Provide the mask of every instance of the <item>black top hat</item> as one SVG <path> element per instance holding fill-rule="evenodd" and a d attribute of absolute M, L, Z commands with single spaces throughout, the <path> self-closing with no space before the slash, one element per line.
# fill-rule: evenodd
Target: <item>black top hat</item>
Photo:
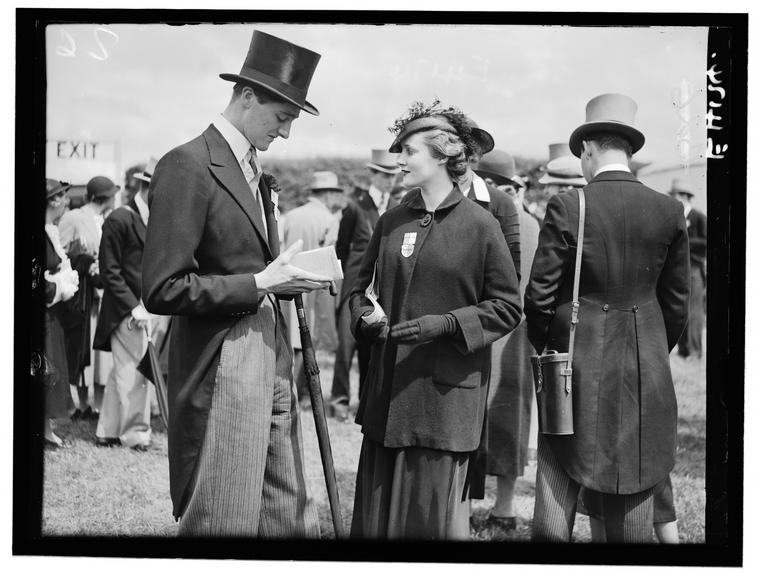
<path fill-rule="evenodd" d="M 115 185 L 110 179 L 104 176 L 95 176 L 88 182 L 86 187 L 87 193 L 87 197 L 92 199 L 97 198 L 106 198 L 111 197 L 117 193 L 120 188 L 120 186 Z"/>
<path fill-rule="evenodd" d="M 64 193 L 71 188 L 71 185 L 65 182 L 47 178 L 46 181 L 46 201 L 60 193 Z"/>
<path fill-rule="evenodd" d="M 260 86 L 311 114 L 319 115 L 318 110 L 306 100 L 307 92 L 315 69 L 320 58 L 319 54 L 258 30 L 254 30 L 247 56 L 239 74 L 224 73 L 219 75 L 224 80 Z"/>

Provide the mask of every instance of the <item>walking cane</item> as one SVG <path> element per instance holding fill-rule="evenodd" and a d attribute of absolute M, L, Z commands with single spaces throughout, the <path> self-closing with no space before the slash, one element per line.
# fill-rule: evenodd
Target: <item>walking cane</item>
<path fill-rule="evenodd" d="M 341 516 L 336 476 L 334 466 L 322 394 L 318 367 L 303 304 L 302 296 L 298 294 L 294 299 L 298 320 L 302 349 L 304 368 L 311 400 L 311 404 L 324 473 L 336 539 L 344 538 L 344 529 Z"/>

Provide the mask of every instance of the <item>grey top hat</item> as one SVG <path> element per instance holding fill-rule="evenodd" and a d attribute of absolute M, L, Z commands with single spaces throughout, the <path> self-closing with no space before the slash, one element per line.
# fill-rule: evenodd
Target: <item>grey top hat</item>
<path fill-rule="evenodd" d="M 239 74 L 224 73 L 219 75 L 224 80 L 262 87 L 313 115 L 319 115 L 318 110 L 306 100 L 307 92 L 313 75 L 320 58 L 319 54 L 269 34 L 256 30 L 253 33 L 247 56 Z"/>
<path fill-rule="evenodd" d="M 581 142 L 588 139 L 593 134 L 602 132 L 615 134 L 625 137 L 631 143 L 632 153 L 636 153 L 644 145 L 645 139 L 644 135 L 633 126 L 638 106 L 635 101 L 626 95 L 609 93 L 600 95 L 590 100 L 586 106 L 586 122 L 574 130 L 569 141 L 570 150 L 577 157 L 581 156 Z"/>
<path fill-rule="evenodd" d="M 587 183 L 582 173 L 581 161 L 571 154 L 566 144 L 553 144 L 549 146 L 551 159 L 546 166 L 546 172 L 539 180 L 539 184 L 550 184 L 580 186 L 585 186 Z M 567 153 L 560 156 L 553 157 L 553 154 L 559 154 L 561 153 Z"/>
<path fill-rule="evenodd" d="M 396 174 L 400 172 L 400 169 L 397 165 L 398 154 L 379 149 L 373 149 L 372 152 L 371 159 L 365 166 L 374 170 L 390 174 Z"/>
<path fill-rule="evenodd" d="M 490 178 L 497 185 L 507 184 L 521 186 L 513 179 L 515 176 L 515 164 L 512 156 L 497 148 L 482 156 L 475 171 L 482 178 Z"/>
<path fill-rule="evenodd" d="M 338 179 L 336 174 L 331 171 L 317 171 L 313 173 L 309 189 L 313 192 L 332 191 L 343 192 L 343 188 L 338 185 Z"/>
<path fill-rule="evenodd" d="M 561 142 L 557 143 L 553 143 L 548 145 L 549 151 L 549 161 L 565 156 L 570 156 L 571 154 L 570 148 L 568 142 Z"/>
<path fill-rule="evenodd" d="M 141 172 L 135 173 L 133 177 L 138 179 L 149 183 L 154 172 L 157 162 L 155 158 L 151 157 L 145 169 Z"/>

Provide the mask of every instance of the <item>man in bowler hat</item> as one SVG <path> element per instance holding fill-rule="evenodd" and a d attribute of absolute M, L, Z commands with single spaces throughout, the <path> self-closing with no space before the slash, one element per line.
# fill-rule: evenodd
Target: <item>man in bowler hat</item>
<path fill-rule="evenodd" d="M 397 205 L 397 201 L 390 196 L 400 170 L 396 163 L 398 155 L 379 149 L 372 149 L 371 160 L 365 165 L 369 172 L 370 184 L 368 189 L 356 188 L 349 202 L 342 212 L 336 245 L 337 256 L 343 264 L 344 276 L 339 292 L 336 311 L 338 340 L 330 402 L 332 415 L 339 421 L 349 420 L 350 371 L 354 354 L 357 349 L 359 370 L 359 394 L 362 390 L 367 373 L 370 350 L 356 342 L 350 330 L 350 318 L 349 295 L 357 279 L 363 257 L 379 216 L 389 209 Z"/>
<path fill-rule="evenodd" d="M 278 300 L 329 286 L 328 278 L 306 272 L 288 263 L 301 247 L 300 241 L 280 254 L 274 197 L 257 155 L 279 137 L 286 138 L 301 110 L 317 116 L 318 110 L 305 98 L 320 55 L 282 39 L 256 30 L 240 74 L 220 74 L 221 78 L 234 83 L 231 99 L 222 114 L 198 137 L 170 151 L 158 162 L 150 187 L 151 224 L 148 228 L 143 265 L 143 293 L 148 311 L 173 315 L 168 376 L 169 414 L 169 467 L 173 514 L 180 522 L 180 536 L 319 537 L 318 515 L 307 487 L 296 393 L 292 379 L 292 354 L 286 321 Z"/>
<path fill-rule="evenodd" d="M 572 133 L 569 143 L 571 152 L 580 158 L 585 179 L 585 227 L 573 364 L 573 435 L 539 435 L 537 459 L 536 499 L 532 535 L 533 540 L 570 541 L 578 493 L 582 485 L 601 494 L 607 542 L 649 542 L 652 537 L 652 495 L 656 484 L 665 481 L 675 462 L 677 408 L 668 355 L 684 328 L 688 314 L 689 282 L 688 238 L 681 204 L 642 185 L 629 171 L 630 158 L 644 145 L 644 135 L 633 126 L 637 107 L 631 98 L 618 94 L 604 94 L 590 100 L 586 108 L 586 121 Z M 525 298 L 528 335 L 538 354 L 547 349 L 567 353 L 572 320 L 573 280 L 579 223 L 579 193 L 575 190 L 555 195 L 549 200 Z"/>

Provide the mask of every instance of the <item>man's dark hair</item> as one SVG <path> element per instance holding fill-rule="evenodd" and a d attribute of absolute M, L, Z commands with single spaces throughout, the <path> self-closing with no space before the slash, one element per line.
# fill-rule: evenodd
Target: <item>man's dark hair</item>
<path fill-rule="evenodd" d="M 235 100 L 241 97 L 242 92 L 245 87 L 250 88 L 253 92 L 257 100 L 261 104 L 265 104 L 271 102 L 277 102 L 284 101 L 282 98 L 263 88 L 258 86 L 253 86 L 249 84 L 241 82 L 236 82 L 233 87 L 233 99 Z"/>
<path fill-rule="evenodd" d="M 584 139 L 595 141 L 599 150 L 616 150 L 624 152 L 629 160 L 631 158 L 633 153 L 630 141 L 624 137 L 616 134 L 608 133 L 594 133 L 589 135 Z"/>

